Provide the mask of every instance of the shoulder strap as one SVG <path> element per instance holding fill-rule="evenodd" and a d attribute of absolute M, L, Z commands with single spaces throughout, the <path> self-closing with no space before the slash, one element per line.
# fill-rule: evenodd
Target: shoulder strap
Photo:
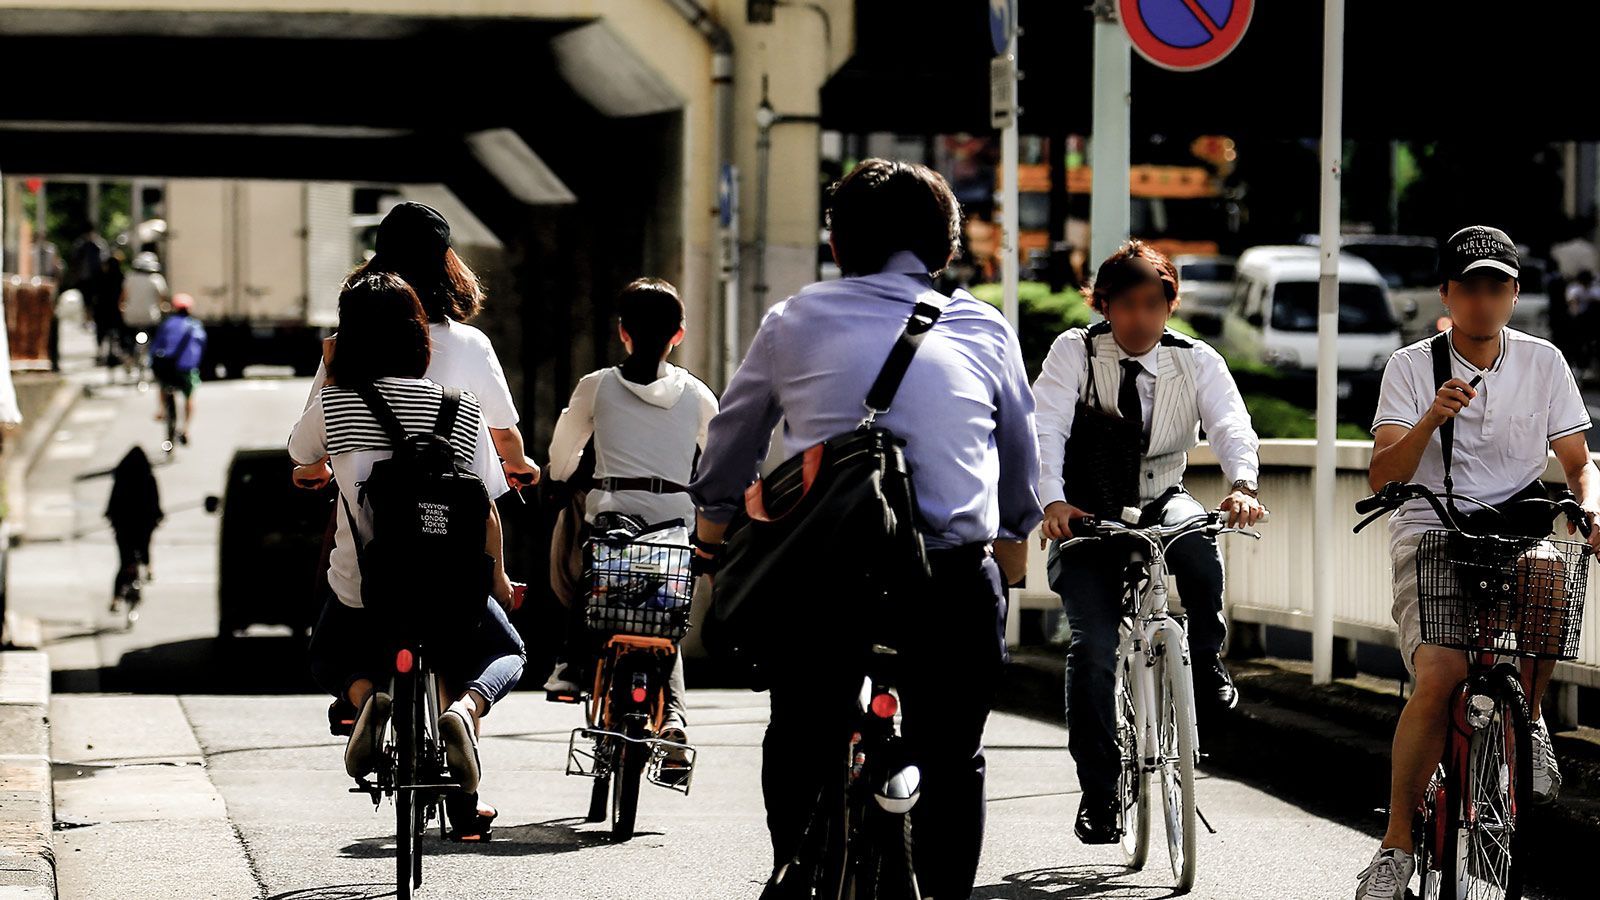
<path fill-rule="evenodd" d="M 406 441 L 407 433 L 402 423 L 383 399 L 375 383 L 369 383 L 351 387 L 365 403 L 368 408 L 397 449 Z"/>
<path fill-rule="evenodd" d="M 461 390 L 454 388 L 443 388 L 440 407 L 434 427 L 434 433 L 448 441 L 452 438 L 453 430 L 461 402 Z"/>
<path fill-rule="evenodd" d="M 1431 352 L 1435 392 L 1452 377 L 1450 357 L 1451 350 L 1449 332 L 1441 332 L 1432 339 L 1430 347 Z M 1443 484 L 1447 495 L 1453 491 L 1453 482 L 1451 472 L 1453 448 L 1454 418 L 1446 419 L 1439 429 L 1443 460 Z"/>
<path fill-rule="evenodd" d="M 867 395 L 865 404 L 870 413 L 862 424 L 870 426 L 879 414 L 887 412 L 923 339 L 942 315 L 943 307 L 927 300 L 919 300 Z"/>

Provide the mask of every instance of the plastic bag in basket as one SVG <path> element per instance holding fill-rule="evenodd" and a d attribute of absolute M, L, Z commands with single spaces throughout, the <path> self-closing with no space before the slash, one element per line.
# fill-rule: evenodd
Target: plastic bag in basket
<path fill-rule="evenodd" d="M 688 604 L 693 582 L 690 566 L 691 550 L 687 528 L 681 525 L 639 535 L 628 543 L 596 542 L 593 547 L 593 591 L 596 601 L 605 606 L 657 610 L 675 609 Z"/>

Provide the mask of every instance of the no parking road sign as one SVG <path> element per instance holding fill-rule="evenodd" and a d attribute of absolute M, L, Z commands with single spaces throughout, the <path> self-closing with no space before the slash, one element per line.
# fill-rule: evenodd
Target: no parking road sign
<path fill-rule="evenodd" d="M 1210 66 L 1226 56 L 1238 45 L 1248 26 L 1253 12 L 1254 0 L 1118 0 L 1119 17 L 1135 49 L 1153 64 L 1175 71 L 1192 71 Z"/>

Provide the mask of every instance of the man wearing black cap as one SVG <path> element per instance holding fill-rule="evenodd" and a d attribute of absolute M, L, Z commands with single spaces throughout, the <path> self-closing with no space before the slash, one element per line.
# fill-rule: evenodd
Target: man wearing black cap
<path fill-rule="evenodd" d="M 1600 473 L 1590 461 L 1585 435 L 1591 421 L 1569 367 L 1558 350 L 1548 342 L 1506 327 L 1518 298 L 1519 258 L 1513 242 L 1501 229 L 1473 225 L 1454 234 L 1440 252 L 1441 297 L 1453 324 L 1445 334 L 1399 349 L 1386 365 L 1376 418 L 1369 481 L 1375 491 L 1390 481 L 1417 482 L 1443 493 L 1446 466 L 1439 428 L 1454 421 L 1450 470 L 1455 492 L 1493 504 L 1544 493 L 1540 480 L 1552 448 L 1592 524 L 1600 510 Z M 1360 876 L 1356 900 L 1402 900 L 1413 873 L 1412 815 L 1443 752 L 1449 700 L 1468 669 L 1463 652 L 1421 642 L 1416 555 L 1424 532 L 1442 527 L 1429 505 L 1417 500 L 1395 513 L 1390 522 L 1395 617 L 1403 659 L 1417 683 L 1397 725 L 1393 746 L 1389 825 L 1378 854 Z M 1554 662 L 1542 661 L 1525 667 L 1523 679 L 1532 715 L 1533 792 L 1536 798 L 1553 800 L 1561 778 L 1539 710 Z M 1529 531 L 1548 535 L 1548 519 Z M 1600 548 L 1599 529 L 1588 540 Z"/>

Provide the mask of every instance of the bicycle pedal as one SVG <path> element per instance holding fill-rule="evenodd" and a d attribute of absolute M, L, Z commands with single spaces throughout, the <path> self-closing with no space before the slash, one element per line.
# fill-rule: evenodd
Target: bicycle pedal
<path fill-rule="evenodd" d="M 583 698 L 581 693 L 546 691 L 546 698 L 547 702 L 559 703 L 576 704 L 583 702 Z"/>

